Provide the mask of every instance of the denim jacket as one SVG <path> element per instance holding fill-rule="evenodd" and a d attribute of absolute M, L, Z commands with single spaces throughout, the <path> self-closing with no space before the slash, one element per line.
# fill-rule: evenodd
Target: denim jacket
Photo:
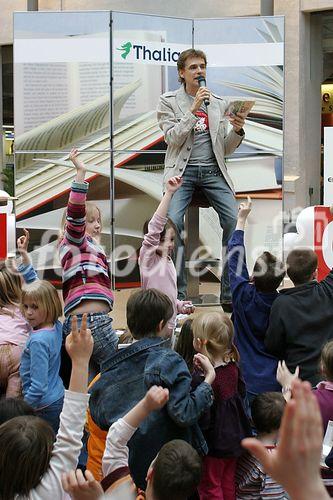
<path fill-rule="evenodd" d="M 153 337 L 140 340 L 112 355 L 102 366 L 101 377 L 92 387 L 90 401 L 90 412 L 94 421 L 101 429 L 106 430 L 119 418 L 123 416 L 143 398 L 148 388 L 155 384 L 168 388 L 170 394 L 168 403 L 162 410 L 152 412 L 140 426 L 129 442 L 129 464 L 135 483 L 141 488 L 145 487 L 145 477 L 150 464 L 164 444 L 173 439 L 183 439 L 192 444 L 202 454 L 207 453 L 207 446 L 197 423 L 198 419 L 211 405 L 213 401 L 213 392 L 211 386 L 204 382 L 191 392 L 191 376 L 184 360 L 175 352 L 165 347 L 166 341 L 158 337 Z"/>

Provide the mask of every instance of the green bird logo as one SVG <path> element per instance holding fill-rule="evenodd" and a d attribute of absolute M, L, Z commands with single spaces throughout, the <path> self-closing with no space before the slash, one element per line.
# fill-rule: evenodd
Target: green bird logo
<path fill-rule="evenodd" d="M 132 43 L 129 41 L 125 43 L 120 47 L 122 48 L 117 48 L 117 50 L 120 50 L 124 52 L 121 55 L 122 58 L 125 59 L 126 59 L 132 47 Z"/>

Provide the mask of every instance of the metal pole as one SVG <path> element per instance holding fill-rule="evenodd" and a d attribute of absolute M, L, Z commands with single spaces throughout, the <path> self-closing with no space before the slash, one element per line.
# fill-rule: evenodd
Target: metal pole
<path fill-rule="evenodd" d="M 27 0 L 27 11 L 38 11 L 38 0 Z"/>
<path fill-rule="evenodd" d="M 263 16 L 273 16 L 274 14 L 274 0 L 261 0 L 260 3 L 260 15 Z"/>

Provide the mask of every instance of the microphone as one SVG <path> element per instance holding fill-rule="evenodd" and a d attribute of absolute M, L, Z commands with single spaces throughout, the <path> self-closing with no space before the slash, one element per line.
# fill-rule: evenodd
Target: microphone
<path fill-rule="evenodd" d="M 204 77 L 203 76 L 199 76 L 197 79 L 198 83 L 199 83 L 199 87 L 206 87 L 206 81 Z M 210 103 L 211 102 L 207 99 L 204 99 L 204 103 L 207 107 Z"/>

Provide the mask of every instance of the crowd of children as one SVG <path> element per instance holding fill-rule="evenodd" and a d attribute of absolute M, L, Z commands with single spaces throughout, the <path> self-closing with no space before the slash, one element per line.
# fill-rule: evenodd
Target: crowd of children
<path fill-rule="evenodd" d="M 76 170 L 58 244 L 63 273 L 63 307 L 57 291 L 50 283 L 38 279 L 28 257 L 29 234 L 26 230 L 17 242 L 21 263 L 2 263 L 0 269 L 0 389 L 3 397 L 0 401 L 0 500 L 66 498 L 81 500 L 146 498 L 152 500 L 201 500 L 292 499 L 329 498 L 319 475 L 319 451 L 328 421 L 333 419 L 333 272 L 319 283 L 316 279 L 317 259 L 311 250 L 294 250 L 288 256 L 287 267 L 268 251 L 257 258 L 251 278 L 247 268 L 244 241 L 245 223 L 251 211 L 251 200 L 240 204 L 237 225 L 228 245 L 230 283 L 233 303 L 233 317 L 217 311 L 195 314 L 185 321 L 177 338 L 175 334 L 176 315 L 194 313 L 192 302 L 177 300 L 177 278 L 172 256 L 175 227 L 167 218 L 169 202 L 182 183 L 181 177 L 170 177 L 161 202 L 146 229 L 139 258 L 142 288 L 129 297 L 126 309 L 130 343 L 119 350 L 110 312 L 113 307 L 110 273 L 106 255 L 100 243 L 102 224 L 99 208 L 86 200 L 89 185 L 85 181 L 85 168 L 76 149 L 69 155 Z M 88 424 L 88 459 L 77 468 L 86 420 Z M 294 284 L 294 288 L 278 291 L 286 272 Z"/>

